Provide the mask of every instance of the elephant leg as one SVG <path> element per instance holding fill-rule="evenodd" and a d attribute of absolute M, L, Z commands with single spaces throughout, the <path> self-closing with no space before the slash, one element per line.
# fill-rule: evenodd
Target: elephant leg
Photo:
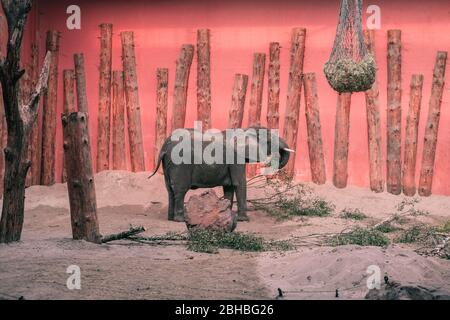
<path fill-rule="evenodd" d="M 173 191 L 169 188 L 168 189 L 168 193 L 169 197 L 168 202 L 168 220 L 170 221 L 174 221 L 175 214 L 175 210 L 174 206 L 175 202 L 175 199 Z"/>
<path fill-rule="evenodd" d="M 246 181 L 244 178 L 244 182 L 236 186 L 235 186 L 237 202 L 238 204 L 238 221 L 249 221 L 249 217 L 247 215 L 247 190 Z"/>
<path fill-rule="evenodd" d="M 232 186 L 223 186 L 224 196 L 224 198 L 230 201 L 231 205 L 231 210 L 233 207 L 234 192 L 234 187 Z"/>
<path fill-rule="evenodd" d="M 187 192 L 188 191 L 176 191 L 174 195 L 174 219 L 172 220 L 179 222 L 183 222 L 185 221 L 184 212 L 184 199 Z"/>

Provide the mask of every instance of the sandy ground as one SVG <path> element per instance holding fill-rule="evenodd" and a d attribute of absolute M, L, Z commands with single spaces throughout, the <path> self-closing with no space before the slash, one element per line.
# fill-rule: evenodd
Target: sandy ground
<path fill-rule="evenodd" d="M 24 297 L 28 299 L 273 299 L 281 287 L 287 299 L 335 299 L 335 290 L 340 289 L 340 299 L 362 299 L 367 292 L 367 267 L 377 265 L 383 274 L 387 273 L 392 280 L 406 284 L 420 285 L 450 293 L 450 261 L 420 256 L 413 251 L 414 247 L 405 245 L 391 245 L 386 248 L 347 246 L 335 248 L 304 243 L 295 250 L 286 252 L 244 253 L 222 249 L 219 254 L 205 254 L 188 251 L 183 245 L 148 245 L 126 242 L 102 245 L 71 240 L 70 220 L 66 185 L 58 184 L 51 187 L 32 187 L 27 190 L 25 223 L 21 242 L 9 245 L 0 245 L 0 299 Z M 95 176 L 101 233 L 105 235 L 127 230 L 130 225 L 143 225 L 147 230 L 146 235 L 161 235 L 171 231 L 185 231 L 186 225 L 167 221 L 167 197 L 161 176 L 148 180 L 146 173 L 104 172 Z M 336 204 L 335 214 L 325 218 L 296 219 L 280 222 L 262 212 L 249 212 L 251 222 L 238 224 L 238 231 L 255 233 L 267 239 L 296 239 L 312 234 L 337 233 L 347 228 L 374 223 L 392 215 L 396 206 L 403 198 L 385 193 L 375 194 L 366 189 L 351 187 L 340 191 L 330 185 L 311 186 L 316 194 Z M 439 225 L 450 218 L 450 197 L 433 196 L 422 200 L 416 208 L 428 210 L 430 214 L 416 219 L 434 225 Z M 66 268 L 71 265 L 78 265 L 81 269 L 81 290 L 68 290 Z M 359 208 L 370 217 L 364 222 L 356 222 L 339 218 L 339 212 L 345 208 Z M 258 192 L 250 189 L 250 198 Z"/>

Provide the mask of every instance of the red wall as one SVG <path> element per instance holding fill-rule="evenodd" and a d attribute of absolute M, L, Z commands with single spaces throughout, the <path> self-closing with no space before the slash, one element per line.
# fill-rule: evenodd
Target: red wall
<path fill-rule="evenodd" d="M 98 92 L 99 38 L 98 25 L 103 22 L 114 23 L 113 69 L 121 69 L 121 50 L 119 32 L 132 29 L 135 33 L 139 88 L 142 116 L 142 123 L 147 170 L 152 169 L 155 114 L 156 67 L 166 67 L 170 69 L 169 109 L 171 107 L 176 58 L 182 43 L 196 43 L 196 28 L 210 28 L 212 33 L 212 121 L 214 127 L 223 129 L 227 120 L 234 73 L 251 74 L 253 52 L 268 52 L 269 42 L 276 41 L 281 42 L 281 119 L 283 119 L 287 88 L 290 32 L 293 27 L 307 27 L 306 51 L 304 72 L 317 72 L 319 98 L 328 180 L 332 177 L 332 166 L 336 94 L 328 85 L 321 70 L 332 48 L 338 16 L 338 1 L 264 1 L 176 1 L 140 1 L 136 0 L 120 1 L 59 1 L 39 0 L 38 5 L 42 55 L 44 50 L 46 29 L 56 29 L 62 32 L 60 62 L 60 78 L 64 69 L 73 68 L 72 54 L 80 51 L 85 54 L 93 151 L 95 157 Z M 437 50 L 450 50 L 450 6 L 448 1 L 374 1 L 365 1 L 364 12 L 369 3 L 381 6 L 382 29 L 376 32 L 377 55 L 379 71 L 381 111 L 384 153 L 386 142 L 386 30 L 396 28 L 403 30 L 403 103 L 403 131 L 408 108 L 410 79 L 413 73 L 425 74 L 424 91 L 419 134 L 418 172 L 420 168 L 424 129 L 431 86 L 431 78 Z M 349 169 L 349 184 L 368 187 L 367 131 L 364 94 L 353 94 L 351 115 Z M 450 110 L 449 106 L 450 94 L 448 84 L 444 93 L 441 121 L 437 150 L 435 175 L 433 193 L 450 194 Z M 309 180 L 310 176 L 306 139 L 306 128 L 304 112 L 304 102 L 302 96 L 298 151 L 296 160 L 297 176 L 298 180 Z M 195 58 L 191 73 L 186 126 L 192 127 L 196 114 L 196 63 Z M 69 31 L 66 27 L 66 7 L 72 4 L 80 5 L 82 12 L 82 30 Z M 60 121 L 58 121 L 57 150 L 57 169 L 59 173 L 62 159 L 62 137 Z M 58 115 L 62 109 L 62 79 L 59 80 Z M 263 112 L 264 124 L 267 105 L 267 91 L 265 87 Z M 448 70 L 446 77 L 448 83 L 450 74 Z"/>

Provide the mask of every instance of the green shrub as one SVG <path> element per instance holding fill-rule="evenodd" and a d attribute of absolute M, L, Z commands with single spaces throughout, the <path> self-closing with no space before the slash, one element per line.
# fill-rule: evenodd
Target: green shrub
<path fill-rule="evenodd" d="M 356 228 L 353 231 L 346 233 L 333 236 L 329 241 L 329 244 L 333 246 L 351 245 L 368 246 L 378 246 L 382 247 L 386 246 L 390 243 L 388 238 L 382 233 L 380 231 L 369 229 Z"/>
<path fill-rule="evenodd" d="M 355 220 L 360 221 L 366 219 L 367 217 L 361 210 L 357 209 L 345 209 L 341 211 L 340 217 L 344 219 Z"/>

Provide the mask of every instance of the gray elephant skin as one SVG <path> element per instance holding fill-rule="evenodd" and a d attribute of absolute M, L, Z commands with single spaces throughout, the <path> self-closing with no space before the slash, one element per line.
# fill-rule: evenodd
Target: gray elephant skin
<path fill-rule="evenodd" d="M 156 169 L 149 179 L 156 174 L 162 164 L 164 173 L 165 183 L 168 194 L 168 219 L 172 221 L 184 222 L 184 201 L 186 192 L 200 188 L 211 188 L 223 186 L 224 198 L 229 200 L 233 206 L 234 193 L 236 195 L 239 221 L 249 221 L 247 214 L 247 191 L 246 164 L 264 162 L 270 160 L 273 156 L 277 156 L 279 167 L 273 169 L 282 169 L 288 162 L 292 152 L 286 142 L 266 128 L 252 128 L 256 134 L 253 139 L 245 139 L 244 148 L 238 149 L 236 142 L 231 142 L 235 149 L 234 161 L 225 161 L 227 144 L 230 142 L 226 135 L 225 131 L 220 132 L 223 138 L 221 142 L 201 141 L 202 152 L 206 148 L 211 148 L 211 143 L 219 143 L 223 151 L 224 160 L 220 163 L 207 164 L 203 159 L 195 161 L 194 142 L 194 129 L 187 129 L 192 143 L 191 154 L 191 161 L 187 163 L 175 163 L 172 159 L 172 151 L 180 142 L 168 137 L 161 148 Z M 266 130 L 264 135 L 277 139 L 279 152 L 275 155 L 271 155 L 271 141 L 276 141 L 269 138 L 260 139 L 260 130 Z M 249 150 L 250 143 L 257 144 L 258 148 L 264 148 L 263 157 L 258 151 L 256 158 Z M 238 160 L 237 150 L 245 150 L 244 159 Z M 265 148 L 260 146 L 261 142 L 266 144 L 268 140 L 268 144 Z M 273 144 L 275 149 L 277 144 Z"/>

